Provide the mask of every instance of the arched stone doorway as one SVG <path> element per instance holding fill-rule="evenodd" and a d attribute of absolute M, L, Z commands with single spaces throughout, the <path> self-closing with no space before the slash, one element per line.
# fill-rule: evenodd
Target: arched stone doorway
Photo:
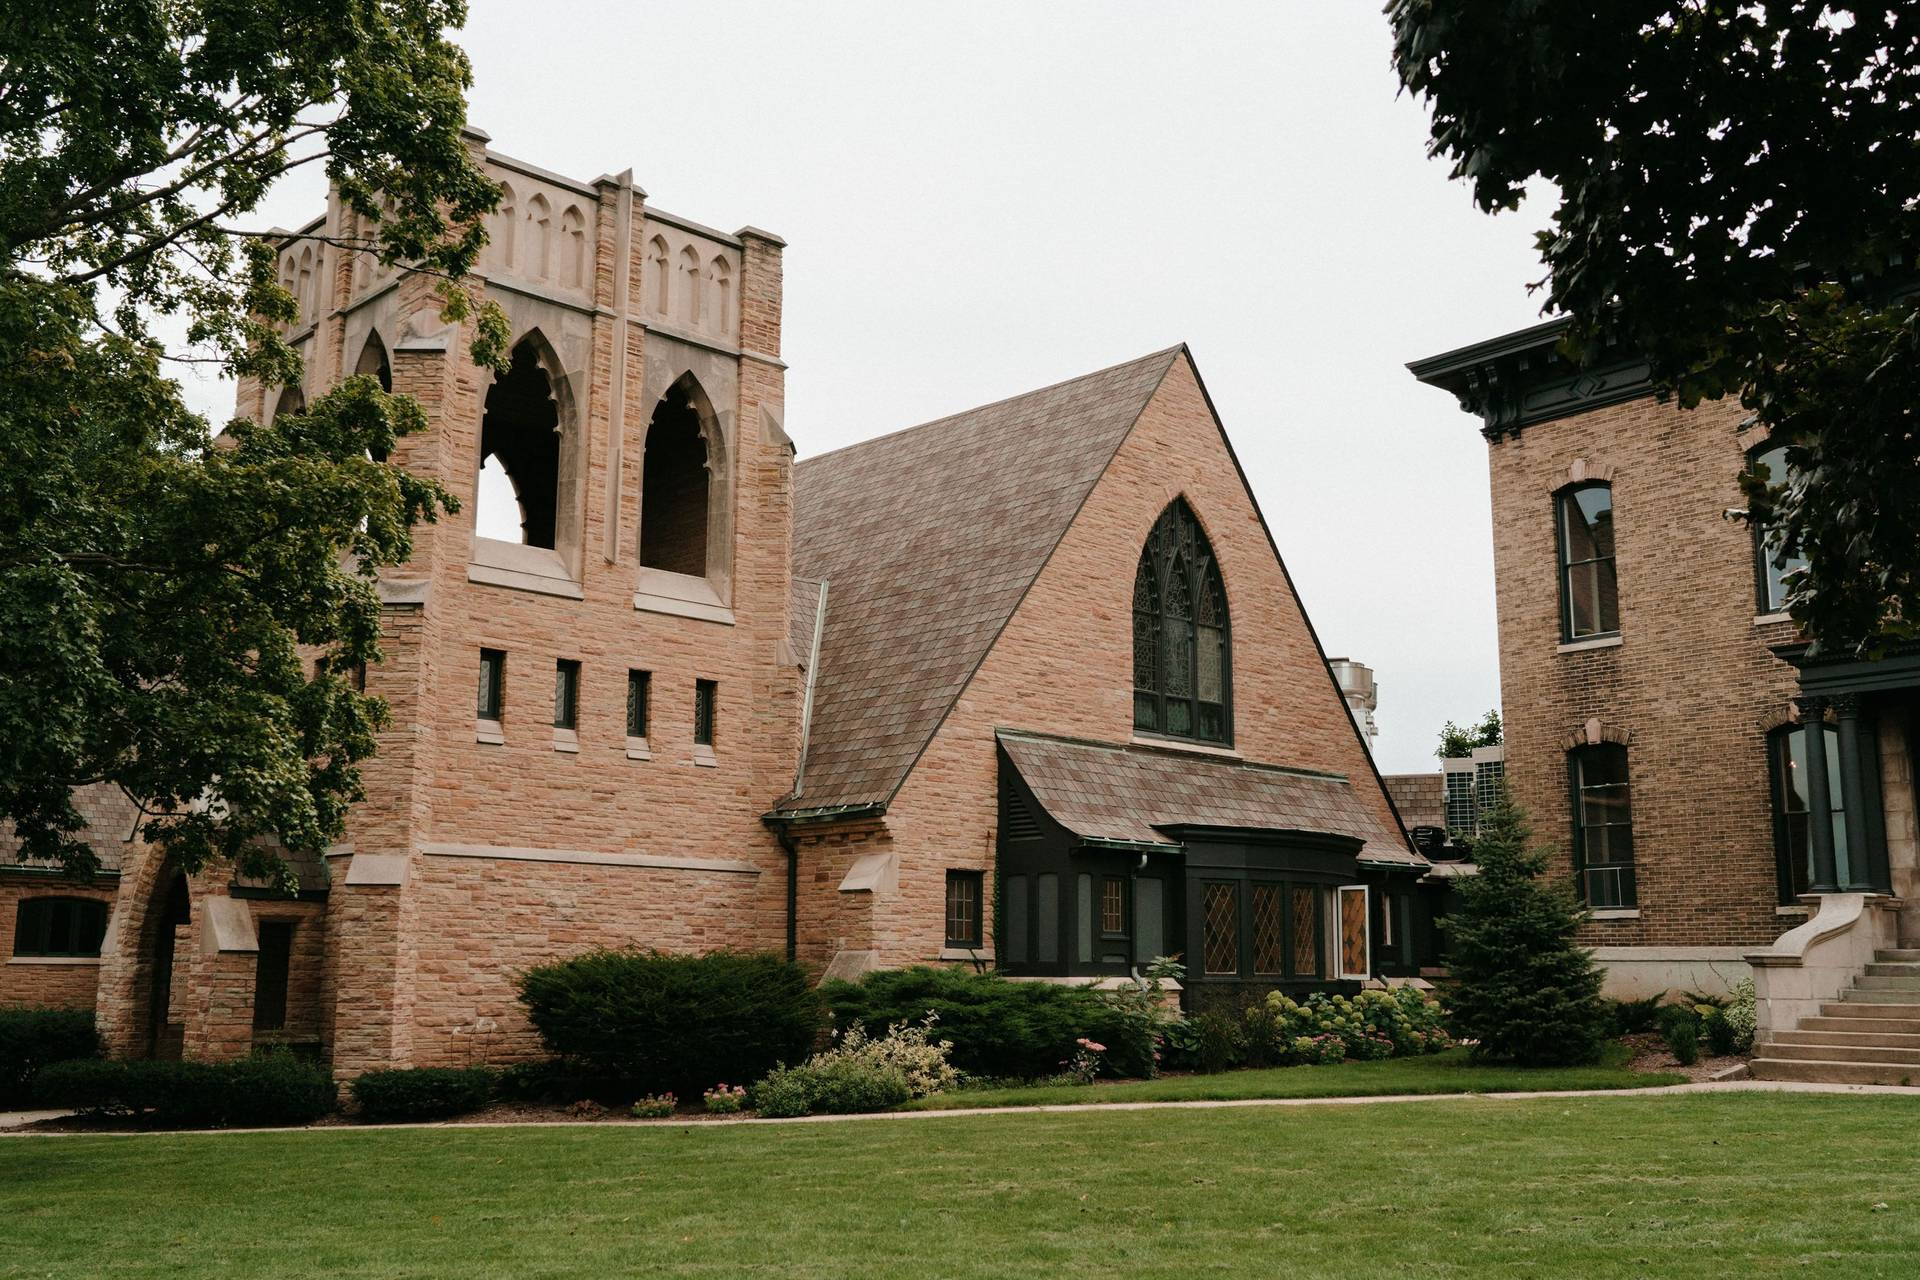
<path fill-rule="evenodd" d="M 146 953 L 145 1050 L 153 1058 L 176 1060 L 182 1056 L 185 1032 L 184 1017 L 177 1012 L 176 960 L 187 945 L 191 922 L 191 904 L 186 875 L 176 870 L 167 878 L 165 888 L 156 895 L 143 942 Z"/>

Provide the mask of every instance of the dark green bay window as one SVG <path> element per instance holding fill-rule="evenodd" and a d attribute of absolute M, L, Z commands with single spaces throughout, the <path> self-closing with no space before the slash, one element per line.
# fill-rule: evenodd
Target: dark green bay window
<path fill-rule="evenodd" d="M 51 896 L 24 899 L 17 906 L 13 953 L 15 957 L 64 958 L 90 958 L 99 956 L 108 918 L 108 904 L 98 900 Z"/>
<path fill-rule="evenodd" d="M 1231 661 L 1229 620 L 1224 586 L 1208 539 L 1185 500 L 1175 499 L 1155 522 L 1137 565 L 1133 597 L 1133 619 L 1135 728 L 1142 732 L 1223 744 L 1231 741 Z"/>
<path fill-rule="evenodd" d="M 1587 904 L 1596 909 L 1633 908 L 1637 902 L 1633 860 L 1634 851 L 1626 748 L 1613 742 L 1577 747 L 1569 756 L 1573 817 L 1573 845 L 1578 888 Z"/>
<path fill-rule="evenodd" d="M 1560 590 L 1564 640 L 1571 641 L 1614 634 L 1619 631 L 1619 604 L 1615 558 L 1615 533 L 1611 487 L 1606 484 L 1586 484 L 1561 491 L 1556 502 L 1559 548 Z"/>

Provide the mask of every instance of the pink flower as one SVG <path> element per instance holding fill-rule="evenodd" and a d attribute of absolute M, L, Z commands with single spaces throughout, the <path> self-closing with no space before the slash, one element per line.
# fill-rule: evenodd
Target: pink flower
<path fill-rule="evenodd" d="M 1091 1052 L 1098 1053 L 1105 1052 L 1106 1048 L 1104 1045 L 1094 1042 L 1087 1038 L 1083 1037 L 1077 1040 L 1077 1044 Z"/>

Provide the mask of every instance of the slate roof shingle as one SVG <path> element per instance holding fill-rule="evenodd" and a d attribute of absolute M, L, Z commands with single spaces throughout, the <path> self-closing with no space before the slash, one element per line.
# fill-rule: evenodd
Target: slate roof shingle
<path fill-rule="evenodd" d="M 1359 804 L 1345 776 L 1201 756 L 1169 748 L 1112 745 L 1002 729 L 997 736 L 1012 763 L 1049 815 L 1080 838 L 1151 844 L 1175 843 L 1161 828 L 1184 825 L 1330 833 L 1362 840 L 1361 862 L 1413 867 L 1426 864 L 1363 803 Z"/>
<path fill-rule="evenodd" d="M 795 467 L 794 574 L 828 584 L 828 602 L 802 792 L 778 806 L 787 812 L 888 802 L 989 649 L 1179 354 L 1173 347 L 1108 369 L 799 462 Z"/>

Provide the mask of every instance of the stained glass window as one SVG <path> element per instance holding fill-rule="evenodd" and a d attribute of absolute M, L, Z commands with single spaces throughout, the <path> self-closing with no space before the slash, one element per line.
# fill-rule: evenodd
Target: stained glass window
<path fill-rule="evenodd" d="M 1149 535 L 1136 570 L 1133 617 L 1135 727 L 1143 731 L 1223 743 L 1231 740 L 1230 714 L 1231 669 L 1228 608 L 1223 583 L 1207 537 L 1185 501 L 1177 498 L 1160 516 Z"/>

